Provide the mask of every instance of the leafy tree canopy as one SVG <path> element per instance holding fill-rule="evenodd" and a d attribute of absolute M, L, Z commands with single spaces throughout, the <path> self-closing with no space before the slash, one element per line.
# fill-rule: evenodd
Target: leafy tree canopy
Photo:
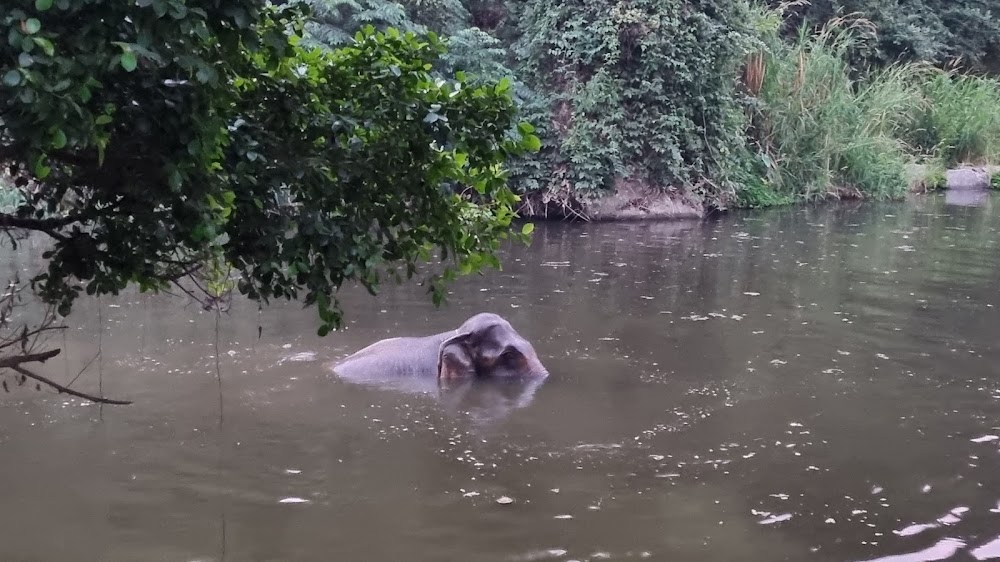
<path fill-rule="evenodd" d="M 133 282 L 144 290 L 159 290 L 209 263 L 226 264 L 237 273 L 239 291 L 254 299 L 299 298 L 318 305 L 324 334 L 342 320 L 335 295 L 344 282 L 357 281 L 374 293 L 383 278 L 410 278 L 435 251 L 447 261 L 424 278 L 439 301 L 444 280 L 497 264 L 496 251 L 509 232 L 516 196 L 506 187 L 503 163 L 511 155 L 539 144 L 529 124 L 514 126 L 515 108 L 506 82 L 471 86 L 460 73 L 448 81 L 429 74 L 443 50 L 438 38 L 365 28 L 337 50 L 308 46 L 301 41 L 308 8 L 299 2 L 275 6 L 263 0 L 6 0 L 0 20 L 0 154 L 24 199 L 14 211 L 0 215 L 0 230 L 35 230 L 51 237 L 47 271 L 34 280 L 38 294 L 65 315 L 78 295 L 116 293 Z"/>

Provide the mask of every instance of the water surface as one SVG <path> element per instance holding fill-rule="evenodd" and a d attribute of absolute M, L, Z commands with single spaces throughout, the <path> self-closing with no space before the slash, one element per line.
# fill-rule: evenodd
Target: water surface
<path fill-rule="evenodd" d="M 213 316 L 178 298 L 133 295 L 82 302 L 71 318 L 72 329 L 54 342 L 67 350 L 43 371 L 65 382 L 103 351 L 73 386 L 114 396 L 136 400 L 135 406 L 99 408 L 79 400 L 24 388 L 0 395 L 0 560 L 453 560 L 894 561 L 1000 559 L 1000 349 L 1000 207 L 993 201 L 957 202 L 936 196 L 905 204 L 851 205 L 732 215 L 701 223 L 538 225 L 532 247 L 510 249 L 504 270 L 455 284 L 448 306 L 436 311 L 420 286 L 389 287 L 378 301 L 354 290 L 345 293 L 348 329 L 320 339 L 314 312 L 289 303 L 259 310 L 241 302 L 217 326 Z M 330 374 L 329 363 L 379 338 L 450 330 L 480 310 L 501 313 L 534 345 L 552 374 L 542 385 L 404 386 L 385 388 L 342 381 Z M 3 260 L 27 272 L 38 265 L 30 247 Z M 221 424 L 215 345 L 223 397 Z"/>

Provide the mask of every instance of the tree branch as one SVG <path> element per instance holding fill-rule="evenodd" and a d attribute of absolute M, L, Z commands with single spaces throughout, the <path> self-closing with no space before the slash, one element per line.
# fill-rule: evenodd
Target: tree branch
<path fill-rule="evenodd" d="M 0 358 L 0 369 L 7 368 L 14 369 L 23 363 L 34 362 L 44 362 L 54 357 L 60 353 L 60 350 L 56 349 L 41 353 L 6 357 Z"/>
<path fill-rule="evenodd" d="M 10 357 L 0 358 L 0 368 L 8 368 L 26 377 L 45 384 L 61 393 L 65 393 L 97 403 L 120 405 L 131 405 L 132 401 L 117 400 L 95 396 L 69 388 L 28 370 L 21 366 L 23 363 L 34 362 L 44 362 L 59 354 L 60 350 L 56 349 L 41 353 Z"/>
<path fill-rule="evenodd" d="M 41 218 L 43 219 L 17 217 L 13 215 L 0 213 L 0 229 L 4 230 L 14 228 L 37 231 L 43 232 L 57 239 L 64 240 L 68 237 L 57 230 L 77 222 L 83 220 L 83 216 L 76 214 L 72 214 L 61 217 Z"/>
<path fill-rule="evenodd" d="M 131 405 L 132 401 L 117 400 L 95 396 L 68 388 L 42 376 L 31 372 L 19 366 L 15 366 L 11 369 L 22 375 L 45 384 L 55 389 L 61 393 L 65 393 L 97 403 L 120 405 Z"/>

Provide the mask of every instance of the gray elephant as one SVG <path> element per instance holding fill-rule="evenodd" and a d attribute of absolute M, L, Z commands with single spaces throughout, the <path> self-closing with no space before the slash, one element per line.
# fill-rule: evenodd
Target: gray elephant
<path fill-rule="evenodd" d="M 481 313 L 470 318 L 455 330 L 424 337 L 399 337 L 379 341 L 351 355 L 335 366 L 334 371 L 344 377 L 353 379 L 391 377 L 416 377 L 446 381 L 475 377 L 488 378 L 543 378 L 548 376 L 548 372 L 539 359 L 532 345 L 517 333 L 508 321 L 495 314 Z"/>

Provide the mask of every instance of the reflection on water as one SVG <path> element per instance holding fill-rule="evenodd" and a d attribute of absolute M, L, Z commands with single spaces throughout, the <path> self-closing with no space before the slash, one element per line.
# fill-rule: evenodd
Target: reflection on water
<path fill-rule="evenodd" d="M 455 415 L 465 415 L 479 424 L 488 424 L 500 422 L 517 410 L 528 407 L 532 402 L 537 391 L 547 379 L 543 377 L 513 378 L 473 378 L 449 380 L 423 377 L 372 376 L 374 377 L 342 377 L 347 381 L 355 384 L 434 399 L 443 411 Z M 329 365 L 331 376 L 339 376 Z"/>
<path fill-rule="evenodd" d="M 945 203 L 948 205 L 974 207 L 981 207 L 987 204 L 990 200 L 990 192 L 983 190 L 949 190 L 945 192 Z"/>
<path fill-rule="evenodd" d="M 173 298 L 132 295 L 82 302 L 47 374 L 68 381 L 94 357 L 99 339 L 104 353 L 73 386 L 94 391 L 100 370 L 106 394 L 136 400 L 132 407 L 98 409 L 74 399 L 24 388 L 0 395 L 0 473 L 4 500 L 0 509 L 0 559 L 7 560 L 724 560 L 996 560 L 1000 546 L 1000 439 L 1000 351 L 995 336 L 1000 328 L 1000 213 L 989 199 L 980 206 L 956 205 L 943 193 L 905 204 L 848 205 L 736 214 L 703 223 L 538 225 L 532 248 L 511 248 L 504 271 L 462 280 L 453 287 L 449 305 L 435 311 L 421 287 L 389 288 L 377 302 L 360 291 L 345 293 L 348 328 L 321 340 L 313 312 L 288 303 L 263 311 L 242 302 L 216 326 L 212 315 Z M 551 374 L 544 384 L 412 381 L 388 387 L 375 381 L 345 381 L 330 375 L 329 364 L 379 338 L 449 329 L 480 310 L 503 314 L 532 342 Z M 0 258 L 0 266 L 21 270 L 38 266 L 29 250 Z M 225 419 L 220 427 L 215 351 L 218 335 Z"/>

